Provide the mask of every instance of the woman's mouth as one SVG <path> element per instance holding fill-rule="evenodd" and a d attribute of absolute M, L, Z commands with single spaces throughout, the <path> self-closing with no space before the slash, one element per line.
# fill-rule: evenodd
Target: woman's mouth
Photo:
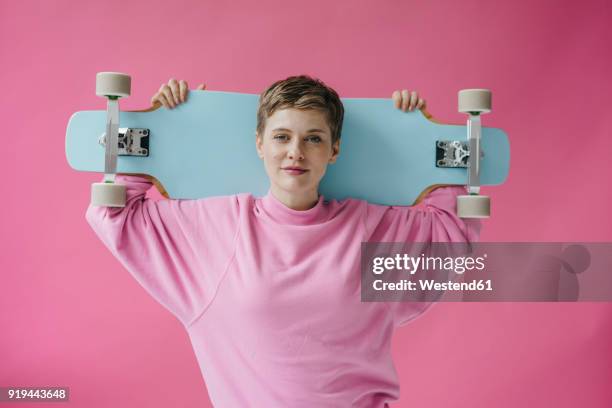
<path fill-rule="evenodd" d="M 299 175 L 303 174 L 308 170 L 300 169 L 287 168 L 283 169 L 287 174 L 294 175 Z"/>

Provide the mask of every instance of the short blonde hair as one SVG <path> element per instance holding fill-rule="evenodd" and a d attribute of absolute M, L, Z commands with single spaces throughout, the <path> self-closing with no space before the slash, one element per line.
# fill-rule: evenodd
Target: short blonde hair
<path fill-rule="evenodd" d="M 313 109 L 325 112 L 332 137 L 332 145 L 340 139 L 344 114 L 344 107 L 336 91 L 324 84 L 321 80 L 305 75 L 292 76 L 274 83 L 270 86 L 260 95 L 257 116 L 257 133 L 263 136 L 266 121 L 276 110 L 289 108 L 302 109 Z"/>

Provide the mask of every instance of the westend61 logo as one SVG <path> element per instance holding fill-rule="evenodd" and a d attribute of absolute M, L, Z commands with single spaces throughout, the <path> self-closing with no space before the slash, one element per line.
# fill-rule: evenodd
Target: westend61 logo
<path fill-rule="evenodd" d="M 422 253 L 419 257 L 414 257 L 407 254 L 396 254 L 395 257 L 375 257 L 372 261 L 372 272 L 378 276 L 388 270 L 398 270 L 405 271 L 413 276 L 417 271 L 452 271 L 458 274 L 462 274 L 467 271 L 477 270 L 482 271 L 485 267 L 484 261 L 488 254 L 477 257 L 452 257 L 426 256 Z"/>

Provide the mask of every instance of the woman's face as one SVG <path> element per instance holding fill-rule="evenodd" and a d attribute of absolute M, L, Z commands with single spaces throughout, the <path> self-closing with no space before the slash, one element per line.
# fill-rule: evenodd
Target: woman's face
<path fill-rule="evenodd" d="M 316 195 L 320 181 L 325 174 L 328 163 L 334 163 L 339 153 L 339 140 L 332 146 L 331 130 L 328 126 L 325 113 L 312 109 L 304 110 L 289 108 L 276 110 L 266 121 L 263 135 L 257 134 L 256 145 L 258 155 L 262 158 L 273 189 L 280 189 L 291 195 Z M 305 171 L 288 171 L 289 166 L 303 169 Z"/>

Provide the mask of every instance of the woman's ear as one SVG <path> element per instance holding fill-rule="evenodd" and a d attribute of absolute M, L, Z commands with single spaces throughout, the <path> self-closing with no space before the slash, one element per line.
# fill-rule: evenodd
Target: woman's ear
<path fill-rule="evenodd" d="M 340 139 L 338 139 L 332 146 L 332 155 L 329 161 L 331 164 L 335 163 L 339 155 L 340 151 Z"/>
<path fill-rule="evenodd" d="M 263 140 L 260 136 L 260 135 L 256 130 L 255 134 L 256 138 L 256 148 L 258 156 L 262 159 L 263 159 Z"/>

